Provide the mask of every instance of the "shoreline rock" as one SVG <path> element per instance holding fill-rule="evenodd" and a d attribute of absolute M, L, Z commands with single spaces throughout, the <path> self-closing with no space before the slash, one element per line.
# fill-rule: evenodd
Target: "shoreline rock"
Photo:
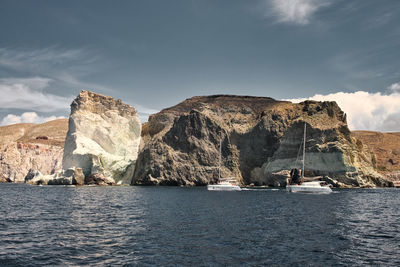
<path fill-rule="evenodd" d="M 227 95 L 195 96 L 149 117 L 149 121 L 142 126 L 134 108 L 110 97 L 83 90 L 72 103 L 67 133 L 66 120 L 59 120 L 39 125 L 25 124 L 0 127 L 0 182 L 25 182 L 30 184 L 85 185 L 118 185 L 123 184 L 144 185 L 200 186 L 217 182 L 218 172 L 219 142 L 222 138 L 222 177 L 235 177 L 240 184 L 247 185 L 280 187 L 285 185 L 289 170 L 293 167 L 302 140 L 303 126 L 307 124 L 306 163 L 306 176 L 322 176 L 325 181 L 339 188 L 366 187 L 391 187 L 399 179 L 399 152 L 394 144 L 387 144 L 387 140 L 400 139 L 400 134 L 395 133 L 385 134 L 361 131 L 351 133 L 347 127 L 346 116 L 335 102 L 306 101 L 298 104 L 261 97 Z M 379 144 L 384 150 L 374 146 L 375 135 L 379 137 Z M 380 157 L 390 155 L 389 161 Z"/>
<path fill-rule="evenodd" d="M 141 123 L 136 110 L 132 107 L 124 103 L 120 100 L 114 100 L 113 98 L 87 91 L 82 91 L 72 103 L 68 130 L 66 138 L 62 164 L 64 169 L 75 168 L 81 168 L 85 177 L 89 177 L 94 174 L 98 174 L 111 179 L 116 183 L 125 184 L 130 184 L 136 161 L 140 142 Z"/>
<path fill-rule="evenodd" d="M 64 140 L 67 130 L 67 119 L 59 119 L 40 124 L 19 124 L 4 126 L 0 127 L 0 174 L 7 179 L 17 183 L 23 183 L 26 175 L 31 168 L 38 170 L 42 173 L 47 175 L 55 173 L 61 170 Z M 43 138 L 45 135 L 47 139 Z"/>
<path fill-rule="evenodd" d="M 151 116 L 148 122 L 143 126 L 142 137 L 143 142 L 132 181 L 132 185 L 203 185 L 216 182 L 219 151 L 219 139 L 222 138 L 222 177 L 235 177 L 238 183 L 245 185 L 251 184 L 280 186 L 285 183 L 285 175 L 279 172 L 287 172 L 294 167 L 299 148 L 303 139 L 303 126 L 307 125 L 306 163 L 308 175 L 327 176 L 334 180 L 337 185 L 360 187 L 367 186 L 387 186 L 387 181 L 373 167 L 373 155 L 358 146 L 356 140 L 351 137 L 346 120 L 346 116 L 335 102 L 327 102 L 307 101 L 297 104 L 284 101 L 277 101 L 271 98 L 227 95 L 215 95 L 190 98 L 175 106 L 164 110 Z"/>

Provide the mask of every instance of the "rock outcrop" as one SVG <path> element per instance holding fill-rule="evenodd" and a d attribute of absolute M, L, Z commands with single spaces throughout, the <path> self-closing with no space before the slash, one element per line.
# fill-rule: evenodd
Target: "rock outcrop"
<path fill-rule="evenodd" d="M 85 178 L 81 168 L 77 168 L 75 169 L 69 169 L 58 172 L 54 174 L 48 175 L 44 175 L 37 170 L 31 169 L 29 171 L 25 177 L 24 182 L 28 184 L 35 185 L 84 185 L 85 181 Z"/>
<path fill-rule="evenodd" d="M 39 171 L 32 169 L 30 169 L 24 179 L 24 182 L 28 184 L 35 185 L 47 185 L 51 181 L 56 181 L 55 176 L 56 178 L 56 174 L 48 175 L 44 175 Z"/>
<path fill-rule="evenodd" d="M 358 139 L 359 145 L 369 149 L 373 152 L 376 158 L 376 162 L 377 170 L 386 177 L 390 180 L 400 180 L 400 133 L 393 132 L 389 133 L 385 133 L 368 131 L 353 131 L 352 136 Z"/>
<path fill-rule="evenodd" d="M 3 177 L 1 173 L 0 174 L 0 183 L 3 183 L 12 182 L 11 179 Z"/>
<path fill-rule="evenodd" d="M 67 119 L 60 119 L 40 124 L 18 124 L 0 127 L 0 173 L 6 180 L 14 182 L 24 182 L 24 178 L 30 169 L 34 169 L 46 175 L 54 173 L 61 170 L 64 141 L 66 135 L 68 124 Z"/>
<path fill-rule="evenodd" d="M 85 177 L 81 168 L 77 168 L 76 170 L 75 168 L 72 178 L 72 184 L 77 185 L 84 185 L 85 181 Z"/>
<path fill-rule="evenodd" d="M 115 185 L 115 181 L 112 178 L 106 177 L 98 173 L 94 173 L 87 177 L 85 177 L 85 184 L 90 185 L 100 185 L 104 186 L 109 185 Z"/>
<path fill-rule="evenodd" d="M 346 121 L 346 116 L 335 102 L 323 102 L 307 101 L 297 104 L 284 101 L 277 101 L 272 98 L 223 95 L 193 97 L 173 107 L 164 110 L 150 117 L 148 122 L 143 126 L 141 149 L 131 184 L 148 185 L 203 185 L 216 182 L 218 174 L 219 141 L 222 137 L 222 177 L 236 177 L 237 181 L 244 184 L 283 186 L 289 170 L 294 167 L 303 137 L 304 123 L 307 127 L 306 162 L 307 175 L 320 175 L 338 186 L 360 187 L 367 186 L 387 186 L 387 182 L 374 170 L 374 156 L 358 145 L 355 139 L 351 137 Z"/>
<path fill-rule="evenodd" d="M 71 103 L 71 114 L 69 118 L 69 126 L 64 148 L 63 161 L 62 160 L 63 169 L 72 169 L 81 168 L 85 178 L 95 175 L 110 178 L 112 183 L 124 183 L 129 184 L 133 175 L 140 142 L 141 124 L 140 120 L 135 109 L 119 100 L 114 100 L 113 98 L 87 91 L 82 91 L 76 99 Z"/>

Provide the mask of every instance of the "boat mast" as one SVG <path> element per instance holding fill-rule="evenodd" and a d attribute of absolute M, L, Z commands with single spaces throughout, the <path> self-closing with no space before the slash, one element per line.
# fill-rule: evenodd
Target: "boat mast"
<path fill-rule="evenodd" d="M 306 123 L 304 123 L 304 130 L 303 145 L 303 159 L 302 170 L 301 175 L 302 179 L 304 178 L 304 174 L 305 158 L 305 151 L 306 135 Z"/>
<path fill-rule="evenodd" d="M 221 161 L 222 147 L 222 139 L 220 136 L 220 140 L 219 153 L 219 161 L 218 176 L 218 182 L 220 182 L 221 165 Z"/>

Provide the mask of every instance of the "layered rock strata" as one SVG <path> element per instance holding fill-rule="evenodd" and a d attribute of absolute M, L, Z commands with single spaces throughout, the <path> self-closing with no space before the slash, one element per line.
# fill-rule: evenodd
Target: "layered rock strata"
<path fill-rule="evenodd" d="M 67 119 L 60 119 L 40 124 L 18 124 L 0 127 L 0 174 L 5 180 L 13 182 L 24 182 L 24 178 L 30 169 L 34 169 L 46 175 L 53 174 L 61 170 L 63 150 L 64 142 L 67 130 Z"/>
<path fill-rule="evenodd" d="M 114 100 L 113 98 L 87 91 L 82 91 L 75 100 L 71 103 L 71 114 L 69 118 L 69 126 L 67 136 L 65 142 L 62 165 L 64 170 L 70 169 L 81 168 L 86 179 L 95 174 L 96 180 L 99 176 L 111 179 L 110 183 L 130 183 L 133 173 L 140 143 L 141 123 L 136 110 L 132 107 L 124 103 L 120 100 Z"/>
<path fill-rule="evenodd" d="M 346 121 L 346 116 L 335 102 L 323 102 L 307 101 L 297 104 L 284 101 L 277 101 L 271 98 L 224 95 L 193 97 L 173 107 L 164 110 L 150 117 L 148 122 L 142 128 L 142 143 L 132 184 L 147 185 L 203 185 L 216 182 L 218 175 L 219 142 L 222 138 L 222 177 L 235 177 L 238 183 L 280 186 L 284 185 L 289 170 L 299 164 L 298 152 L 303 138 L 304 125 L 307 126 L 306 156 L 305 163 L 308 175 L 320 175 L 333 184 L 344 187 L 384 186 L 389 184 L 374 170 L 374 156 L 358 145 L 355 139 L 351 137 Z"/>

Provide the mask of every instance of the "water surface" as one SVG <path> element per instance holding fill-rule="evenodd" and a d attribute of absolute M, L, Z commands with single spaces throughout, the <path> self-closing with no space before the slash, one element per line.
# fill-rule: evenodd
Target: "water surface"
<path fill-rule="evenodd" d="M 203 188 L 153 187 L 90 187 L 32 186 L 20 184 L 0 184 L 0 266 L 35 266 L 39 265 L 60 266 L 107 266 L 126 265 L 151 266 L 155 265 L 170 266 L 178 265 L 209 266 L 252 266 L 269 265 L 290 266 L 364 265 L 400 266 L 400 189 L 368 189 L 340 190 L 328 195 L 293 194 L 280 190 L 261 190 L 234 192 L 210 192 Z"/>

